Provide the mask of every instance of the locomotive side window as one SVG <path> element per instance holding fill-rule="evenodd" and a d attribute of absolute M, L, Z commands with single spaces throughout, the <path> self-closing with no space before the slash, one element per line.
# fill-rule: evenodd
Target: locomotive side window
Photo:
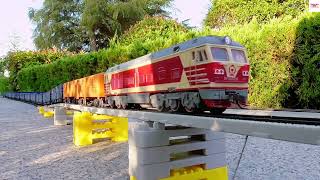
<path fill-rule="evenodd" d="M 153 83 L 153 74 L 147 74 L 146 77 L 146 83 Z"/>
<path fill-rule="evenodd" d="M 203 50 L 203 53 L 205 60 L 208 60 L 208 56 L 207 55 L 206 50 Z"/>
<path fill-rule="evenodd" d="M 158 75 L 159 80 L 167 79 L 166 78 L 166 69 L 164 67 L 160 67 L 159 66 L 158 71 L 159 77 Z"/>
<path fill-rule="evenodd" d="M 181 78 L 180 77 L 180 72 L 179 68 L 175 68 L 171 70 L 171 79 L 173 80 Z"/>
<path fill-rule="evenodd" d="M 233 58 L 233 59 L 235 62 L 242 63 L 247 63 L 246 57 L 244 51 L 240 50 L 237 50 L 233 49 L 231 50 Z"/>
<path fill-rule="evenodd" d="M 197 51 L 195 56 L 195 60 L 198 62 L 202 62 L 203 60 L 202 54 L 201 51 Z"/>
<path fill-rule="evenodd" d="M 213 54 L 213 59 L 217 61 L 228 61 L 229 59 L 228 53 L 226 49 L 224 48 L 219 48 L 213 47 L 212 49 L 211 47 L 212 56 Z"/>
<path fill-rule="evenodd" d="M 140 74 L 139 77 L 139 84 L 141 84 L 145 83 L 145 78 L 144 74 Z"/>

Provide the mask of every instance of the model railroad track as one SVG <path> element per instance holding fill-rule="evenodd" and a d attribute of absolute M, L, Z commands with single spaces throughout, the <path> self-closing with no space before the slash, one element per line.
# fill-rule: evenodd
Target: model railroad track
<path fill-rule="evenodd" d="M 320 126 L 320 117 L 318 118 L 307 118 L 293 117 L 289 117 L 271 116 L 267 116 L 249 115 L 241 115 L 227 114 L 217 115 L 213 115 L 207 114 L 209 115 L 199 115 L 202 116 L 212 117 L 219 118 L 231 119 L 248 120 L 255 121 L 270 122 L 285 123 L 296 124 L 311 125 L 315 125 Z"/>
<path fill-rule="evenodd" d="M 265 122 L 286 123 L 290 124 L 309 125 L 313 125 L 320 126 L 320 113 L 309 112 L 307 111 L 305 112 L 292 110 L 290 111 L 284 111 L 287 113 L 300 113 L 298 112 L 306 113 L 319 114 L 319 116 L 307 116 L 309 117 L 299 115 L 299 117 L 294 117 L 294 115 L 285 116 L 275 115 L 263 115 L 241 114 L 233 114 L 230 112 L 225 113 L 218 115 L 212 114 L 208 111 L 197 113 L 177 112 L 160 112 L 155 109 L 129 109 L 123 110 L 125 109 L 115 109 L 108 107 L 104 107 L 103 109 L 126 111 L 136 112 L 138 111 L 142 112 L 163 113 L 179 115 L 185 115 L 199 117 L 208 117 L 224 119 L 233 119 L 238 120 L 257 121 Z M 90 107 L 95 108 L 91 106 L 86 106 L 86 107 Z M 254 110 L 247 110 L 250 111 L 256 111 Z M 256 110 L 259 111 L 264 111 L 262 110 Z M 281 111 L 277 111 L 275 112 L 279 112 Z"/>
<path fill-rule="evenodd" d="M 214 115 L 208 112 L 199 113 L 193 114 L 177 112 L 164 112 L 167 113 L 195 116 L 199 117 L 208 117 L 226 119 L 232 119 L 243 120 L 256 121 L 267 122 L 286 123 L 294 124 L 307 125 L 315 125 L 320 126 L 320 112 L 318 118 L 313 118 L 307 117 L 309 118 L 303 117 L 305 118 L 299 117 L 286 117 L 276 116 L 256 115 L 248 115 L 232 114 L 228 114 Z M 157 112 L 157 111 L 151 111 L 153 112 Z M 150 112 L 149 109 L 148 112 Z M 158 113 L 162 113 L 160 112 L 158 112 Z M 292 111 L 295 112 L 297 111 Z M 298 111 L 301 112 L 303 111 Z"/>

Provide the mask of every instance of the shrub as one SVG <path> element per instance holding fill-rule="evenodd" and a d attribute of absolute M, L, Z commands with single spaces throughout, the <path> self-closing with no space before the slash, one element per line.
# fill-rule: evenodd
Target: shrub
<path fill-rule="evenodd" d="M 302 0 L 247 0 L 212 0 L 212 6 L 205 20 L 205 25 L 212 27 L 223 27 L 227 25 L 236 25 L 248 23 L 254 18 L 260 23 L 268 23 L 271 19 L 276 18 L 280 19 L 286 16 L 298 17 L 308 6 L 308 1 Z"/>
<path fill-rule="evenodd" d="M 19 90 L 19 88 L 17 82 L 17 75 L 20 70 L 27 67 L 37 65 L 44 64 L 48 64 L 53 62 L 68 54 L 69 56 L 70 54 L 71 53 L 58 51 L 51 49 L 50 50 L 36 51 L 23 51 L 9 52 L 6 57 L 2 58 L 7 62 L 7 67 L 10 73 L 10 76 L 9 81 L 13 88 L 13 90 Z"/>
<path fill-rule="evenodd" d="M 8 92 L 10 90 L 9 83 L 9 79 L 3 76 L 0 76 L 0 94 L 5 93 L 3 92 Z"/>

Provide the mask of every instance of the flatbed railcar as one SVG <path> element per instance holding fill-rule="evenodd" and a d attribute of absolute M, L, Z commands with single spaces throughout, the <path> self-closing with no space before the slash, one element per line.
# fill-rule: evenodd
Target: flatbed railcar
<path fill-rule="evenodd" d="M 206 36 L 193 39 L 173 46 L 112 67 L 105 72 L 64 83 L 60 95 L 54 99 L 60 99 L 54 101 L 50 97 L 50 103 L 56 103 L 61 101 L 92 106 L 118 108 L 155 108 L 159 111 L 181 111 L 192 112 L 204 110 L 209 110 L 214 113 L 222 113 L 225 109 L 235 105 L 242 107 L 247 104 L 248 94 L 248 87 L 250 66 L 247 56 L 245 47 L 238 43 L 233 41 L 229 37 L 213 36 Z"/>

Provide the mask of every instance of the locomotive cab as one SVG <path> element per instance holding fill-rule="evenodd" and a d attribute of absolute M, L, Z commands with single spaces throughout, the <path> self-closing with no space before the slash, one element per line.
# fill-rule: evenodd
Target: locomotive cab
<path fill-rule="evenodd" d="M 241 107 L 245 106 L 247 103 L 248 90 L 249 72 L 249 64 L 245 48 L 241 46 L 234 46 L 229 38 L 225 37 L 225 44 L 208 44 L 202 47 L 197 48 L 196 50 L 192 52 L 192 59 L 196 69 L 190 77 L 189 81 L 198 87 L 201 98 L 208 109 L 216 111 L 223 111 L 227 107 L 231 107 L 234 105 Z"/>

